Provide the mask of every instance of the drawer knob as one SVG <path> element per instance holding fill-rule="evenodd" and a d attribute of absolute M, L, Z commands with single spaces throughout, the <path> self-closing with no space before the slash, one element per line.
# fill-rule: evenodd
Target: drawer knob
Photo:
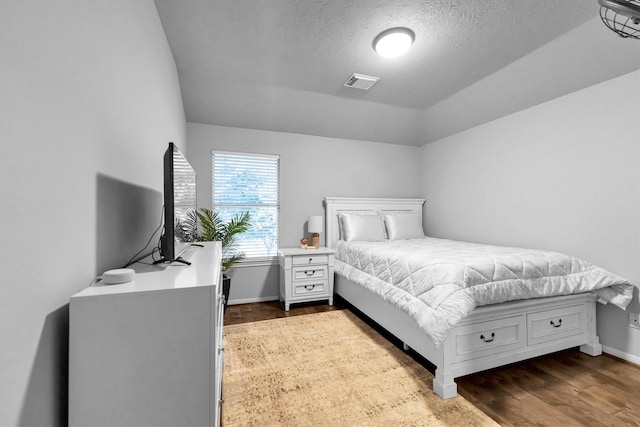
<path fill-rule="evenodd" d="M 496 333 L 492 332 L 490 337 L 486 337 L 483 335 L 480 336 L 480 339 L 487 343 L 492 342 L 495 338 L 495 334 Z"/>
<path fill-rule="evenodd" d="M 558 328 L 560 327 L 562 323 L 562 319 L 559 319 L 557 323 L 556 323 L 552 320 L 550 321 L 550 325 L 556 328 Z"/>
<path fill-rule="evenodd" d="M 304 286 L 306 290 L 312 290 L 314 289 L 316 285 L 315 284 L 313 285 L 306 285 Z"/>
<path fill-rule="evenodd" d="M 305 269 L 305 275 L 309 276 L 313 276 L 315 274 L 315 270 L 310 271 L 306 271 Z"/>
<path fill-rule="evenodd" d="M 313 259 L 311 258 L 309 258 L 309 262 L 308 260 L 309 264 L 311 264 Z"/>

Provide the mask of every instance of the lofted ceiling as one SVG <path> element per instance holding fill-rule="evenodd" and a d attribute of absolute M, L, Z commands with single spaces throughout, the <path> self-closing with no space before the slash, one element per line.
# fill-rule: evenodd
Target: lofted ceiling
<path fill-rule="evenodd" d="M 424 132 L 424 121 L 431 109 L 568 32 L 590 21 L 595 22 L 599 8 L 596 0 L 442 0 L 420 1 L 381 0 L 154 0 L 177 66 L 187 121 L 200 123 L 417 145 L 464 128 L 464 123 L 436 132 Z M 397 26 L 409 27 L 416 33 L 415 42 L 408 53 L 399 58 L 387 59 L 378 56 L 372 48 L 372 40 L 380 31 Z M 342 86 L 353 72 L 381 77 L 369 92 Z M 594 84 L 594 75 L 580 73 L 571 76 L 572 90 Z M 618 69 L 597 74 L 599 80 L 624 71 Z M 542 101 L 518 102 L 518 108 Z M 562 95 L 549 93 L 546 98 Z"/>

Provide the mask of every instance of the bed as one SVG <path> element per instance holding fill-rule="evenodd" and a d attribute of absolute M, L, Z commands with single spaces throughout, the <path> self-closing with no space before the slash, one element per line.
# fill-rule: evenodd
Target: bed
<path fill-rule="evenodd" d="M 412 259 L 419 249 L 408 246 L 403 255 L 389 255 L 387 246 L 403 244 L 404 228 L 390 230 L 396 237 L 385 234 L 383 242 L 358 242 L 357 232 L 354 240 L 354 227 L 347 219 L 383 220 L 383 229 L 393 225 L 394 218 L 418 217 L 421 229 L 424 199 L 326 197 L 326 245 L 336 250 L 335 293 L 402 341 L 405 349 L 411 348 L 436 366 L 433 384 L 433 391 L 443 398 L 450 398 L 458 395 L 455 378 L 534 357 L 578 346 L 581 351 L 592 356 L 599 356 L 603 352 L 596 331 L 596 302 L 612 302 L 623 309 L 632 300 L 633 286 L 624 279 L 611 273 L 604 278 L 593 278 L 599 287 L 597 291 L 587 291 L 580 286 L 573 287 L 570 294 L 555 280 L 548 289 L 563 294 L 550 296 L 540 295 L 514 300 L 503 295 L 504 289 L 489 292 L 498 295 L 496 302 L 482 301 L 484 305 L 462 300 L 468 307 L 452 314 L 453 321 L 441 316 L 431 316 L 444 306 L 445 297 L 426 297 L 416 292 L 419 298 L 428 302 L 437 309 L 427 309 L 428 315 L 414 309 L 417 303 L 410 293 L 426 285 L 416 284 L 418 279 L 401 289 L 385 284 L 384 280 L 406 283 L 391 267 L 402 265 L 406 276 L 414 277 L 425 268 L 405 267 L 404 257 Z M 447 250 L 456 250 L 457 243 L 424 237 Z M 490 246 L 471 244 L 469 251 L 487 251 Z M 436 271 L 436 276 L 444 274 L 442 268 L 435 263 L 431 269 Z M 386 254 L 383 262 L 377 261 L 378 252 Z M 408 238 L 407 243 L 422 244 L 421 239 L 414 241 Z M 530 294 L 536 285 L 525 290 Z M 362 258 L 352 262 L 351 256 Z M 582 261 L 569 257 L 573 263 Z M 460 292 L 450 292 L 447 298 Z M 526 292 L 516 298 L 524 298 Z M 515 280 L 519 284 L 527 281 Z M 345 238 L 345 232 L 352 237 Z"/>

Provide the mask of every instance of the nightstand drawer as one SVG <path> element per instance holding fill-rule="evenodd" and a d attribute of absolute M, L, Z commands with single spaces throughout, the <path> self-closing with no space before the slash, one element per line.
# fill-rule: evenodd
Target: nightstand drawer
<path fill-rule="evenodd" d="M 318 266 L 314 267 L 297 267 L 292 270 L 293 277 L 292 278 L 294 282 L 308 280 L 323 280 L 327 278 L 328 272 L 328 268 L 325 266 Z"/>
<path fill-rule="evenodd" d="M 294 284 L 293 291 L 293 297 L 320 295 L 328 295 L 328 287 L 326 281 L 313 281 L 311 282 L 307 282 Z"/>
<path fill-rule="evenodd" d="M 310 255 L 308 256 L 296 256 L 292 258 L 292 265 L 297 266 L 305 265 L 324 264 L 328 264 L 328 255 Z"/>

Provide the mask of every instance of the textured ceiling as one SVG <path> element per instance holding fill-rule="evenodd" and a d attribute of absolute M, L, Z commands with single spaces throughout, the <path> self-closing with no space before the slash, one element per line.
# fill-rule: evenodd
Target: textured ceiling
<path fill-rule="evenodd" d="M 162 23 L 177 64 L 187 119 L 194 122 L 257 128 L 266 128 L 279 121 L 277 112 L 261 113 L 256 110 L 256 101 L 266 110 L 297 110 L 299 99 L 309 100 L 306 104 L 320 105 L 327 96 L 348 100 L 345 108 L 354 109 L 354 101 L 363 101 L 400 108 L 392 111 L 407 116 L 426 109 L 446 99 L 598 15 L 597 0 L 441 0 L 419 1 L 379 0 L 155 0 Z M 405 56 L 392 59 L 380 58 L 372 49 L 372 39 L 382 31 L 393 26 L 407 26 L 416 33 L 415 43 Z M 380 81 L 368 92 L 341 86 L 353 72 L 380 77 Z M 312 123 L 286 129 L 287 125 L 282 122 L 272 130 L 299 131 L 313 127 Z M 311 95 L 324 96 L 315 103 Z M 327 136 L 342 136 L 331 132 L 327 130 Z M 380 107 L 382 115 L 391 110 Z M 321 129 L 310 133 L 324 133 Z"/>

